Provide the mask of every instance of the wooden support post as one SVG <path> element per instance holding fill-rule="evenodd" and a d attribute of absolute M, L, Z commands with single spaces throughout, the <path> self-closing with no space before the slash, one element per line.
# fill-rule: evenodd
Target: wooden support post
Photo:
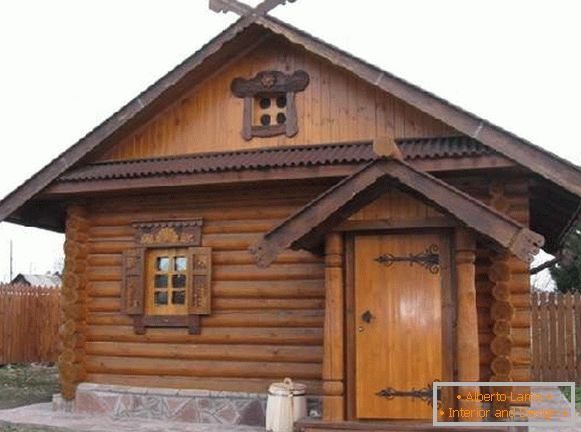
<path fill-rule="evenodd" d="M 476 253 L 475 239 L 472 232 L 464 228 L 458 228 L 455 233 L 457 296 L 456 356 L 457 362 L 457 381 L 479 381 L 479 350 L 476 293 L 475 257 Z M 477 388 L 470 386 L 464 386 L 458 388 L 458 394 L 462 396 L 458 403 L 459 408 L 468 409 L 480 409 L 480 403 L 465 400 L 465 396 L 470 392 L 476 392 Z M 479 421 L 478 416 L 472 416 L 465 419 L 467 421 Z"/>
<path fill-rule="evenodd" d="M 62 349 L 58 362 L 62 397 L 66 400 L 74 399 L 77 385 L 85 378 L 83 340 L 86 311 L 86 300 L 85 302 L 87 244 L 88 222 L 86 218 L 86 210 L 78 205 L 72 205 L 67 210 L 65 249 L 65 264 L 61 297 L 62 324 L 60 330 Z"/>
<path fill-rule="evenodd" d="M 323 419 L 329 421 L 344 421 L 344 312 L 343 239 L 342 234 L 333 232 L 327 235 L 326 239 L 325 280 L 325 296 L 324 347 L 323 369 L 322 373 L 324 398 L 323 403 Z"/>

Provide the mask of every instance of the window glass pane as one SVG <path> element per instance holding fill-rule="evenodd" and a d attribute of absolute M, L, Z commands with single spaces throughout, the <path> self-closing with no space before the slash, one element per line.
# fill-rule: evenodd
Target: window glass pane
<path fill-rule="evenodd" d="M 282 96 L 278 96 L 276 100 L 276 104 L 278 108 L 282 108 L 286 107 L 287 103 L 287 100 L 285 95 L 280 95 Z"/>
<path fill-rule="evenodd" d="M 156 305 L 167 305 L 168 303 L 168 297 L 167 292 L 160 291 L 156 291 L 154 294 L 154 301 Z"/>
<path fill-rule="evenodd" d="M 168 284 L 168 276 L 166 275 L 155 275 L 154 282 L 154 287 L 157 288 L 167 288 Z"/>
<path fill-rule="evenodd" d="M 186 284 L 186 275 L 180 274 L 178 275 L 173 275 L 172 278 L 172 287 L 175 288 L 185 288 Z"/>
<path fill-rule="evenodd" d="M 185 291 L 173 291 L 172 294 L 172 304 L 185 304 Z"/>
<path fill-rule="evenodd" d="M 156 271 L 162 271 L 167 272 L 169 268 L 169 257 L 157 257 L 156 260 Z"/>
<path fill-rule="evenodd" d="M 174 269 L 175 271 L 182 272 L 186 271 L 187 267 L 187 258 L 184 256 L 176 256 L 174 262 Z"/>

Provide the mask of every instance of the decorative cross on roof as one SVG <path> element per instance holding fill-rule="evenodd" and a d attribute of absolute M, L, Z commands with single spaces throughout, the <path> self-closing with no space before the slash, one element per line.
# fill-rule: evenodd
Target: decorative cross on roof
<path fill-rule="evenodd" d="M 254 8 L 244 3 L 237 0 L 209 0 L 209 8 L 215 12 L 221 12 L 226 13 L 231 11 L 243 17 L 248 18 L 255 19 L 265 15 L 280 4 L 284 5 L 287 2 L 292 3 L 297 0 L 264 0 Z"/>

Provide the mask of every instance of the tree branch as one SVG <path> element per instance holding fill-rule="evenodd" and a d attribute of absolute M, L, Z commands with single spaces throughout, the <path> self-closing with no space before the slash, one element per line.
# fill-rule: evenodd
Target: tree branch
<path fill-rule="evenodd" d="M 559 261 L 559 257 L 556 257 L 552 259 L 529 270 L 530 275 L 532 275 L 536 274 L 546 269 L 554 266 Z"/>

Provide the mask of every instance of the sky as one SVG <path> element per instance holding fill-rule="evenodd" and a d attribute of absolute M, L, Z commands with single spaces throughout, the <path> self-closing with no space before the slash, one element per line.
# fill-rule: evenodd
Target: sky
<path fill-rule="evenodd" d="M 581 92 L 580 24 L 581 4 L 578 0 L 470 0 L 299 0 L 274 9 L 273 15 L 432 92 L 581 166 L 581 144 L 578 132 Z M 207 0 L 1 0 L 0 8 L 0 197 L 4 196 L 235 20 L 235 14 L 216 14 L 208 9 Z M 52 271 L 62 256 L 63 235 L 0 222 L 0 282 L 9 279 L 9 242 L 14 244 L 14 273 Z"/>

